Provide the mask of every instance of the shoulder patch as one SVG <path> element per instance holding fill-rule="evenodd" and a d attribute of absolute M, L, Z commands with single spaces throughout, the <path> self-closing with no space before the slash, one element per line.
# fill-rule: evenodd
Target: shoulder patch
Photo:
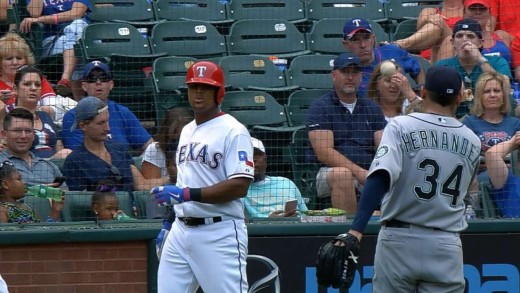
<path fill-rule="evenodd" d="M 377 159 L 381 158 L 385 156 L 389 153 L 389 149 L 388 146 L 384 145 L 383 145 L 378 148 L 378 149 L 375 156 L 375 159 Z"/>

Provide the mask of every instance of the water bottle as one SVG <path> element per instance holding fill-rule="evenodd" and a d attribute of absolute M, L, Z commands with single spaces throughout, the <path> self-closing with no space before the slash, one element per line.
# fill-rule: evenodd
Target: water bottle
<path fill-rule="evenodd" d="M 473 205 L 467 205 L 465 211 L 465 216 L 466 220 L 471 220 L 476 219 L 476 215 L 475 211 L 472 206 Z"/>
<path fill-rule="evenodd" d="M 518 106 L 519 103 L 520 105 L 520 90 L 519 83 L 517 82 L 513 82 L 512 91 L 512 95 L 514 99 Z"/>
<path fill-rule="evenodd" d="M 125 213 L 121 211 L 119 212 L 114 215 L 114 220 L 135 220 L 135 219 L 125 214 Z"/>
<path fill-rule="evenodd" d="M 62 189 L 48 186 L 48 185 L 41 184 L 39 185 L 35 185 L 27 187 L 27 190 L 28 194 L 39 197 L 54 200 L 61 203 L 64 192 Z"/>

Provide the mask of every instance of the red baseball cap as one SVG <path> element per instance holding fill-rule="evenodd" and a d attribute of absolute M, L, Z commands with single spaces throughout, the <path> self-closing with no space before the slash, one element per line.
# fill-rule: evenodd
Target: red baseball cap
<path fill-rule="evenodd" d="M 488 8 L 492 7 L 491 6 L 490 2 L 487 0 L 466 0 L 464 4 L 465 7 L 468 7 L 475 4 L 479 4 L 484 6 Z"/>

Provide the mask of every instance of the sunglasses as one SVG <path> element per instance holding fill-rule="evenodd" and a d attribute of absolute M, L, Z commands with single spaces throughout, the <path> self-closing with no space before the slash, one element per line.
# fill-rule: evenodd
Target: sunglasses
<path fill-rule="evenodd" d="M 112 165 L 110 169 L 110 173 L 114 176 L 117 182 L 121 181 L 123 178 L 123 176 L 122 176 L 120 171 L 116 166 Z"/>
<path fill-rule="evenodd" d="M 108 82 L 112 80 L 112 79 L 110 76 L 106 75 L 90 75 L 86 77 L 85 82 L 90 83 L 94 83 L 98 82 L 98 79 L 101 82 Z"/>

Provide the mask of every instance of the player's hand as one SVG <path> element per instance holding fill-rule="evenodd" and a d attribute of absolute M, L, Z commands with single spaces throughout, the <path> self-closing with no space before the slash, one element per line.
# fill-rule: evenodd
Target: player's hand
<path fill-rule="evenodd" d="M 167 185 L 165 186 L 154 187 L 150 192 L 154 196 L 156 201 L 159 206 L 167 206 L 176 204 L 184 202 L 184 190 L 174 185 Z"/>

